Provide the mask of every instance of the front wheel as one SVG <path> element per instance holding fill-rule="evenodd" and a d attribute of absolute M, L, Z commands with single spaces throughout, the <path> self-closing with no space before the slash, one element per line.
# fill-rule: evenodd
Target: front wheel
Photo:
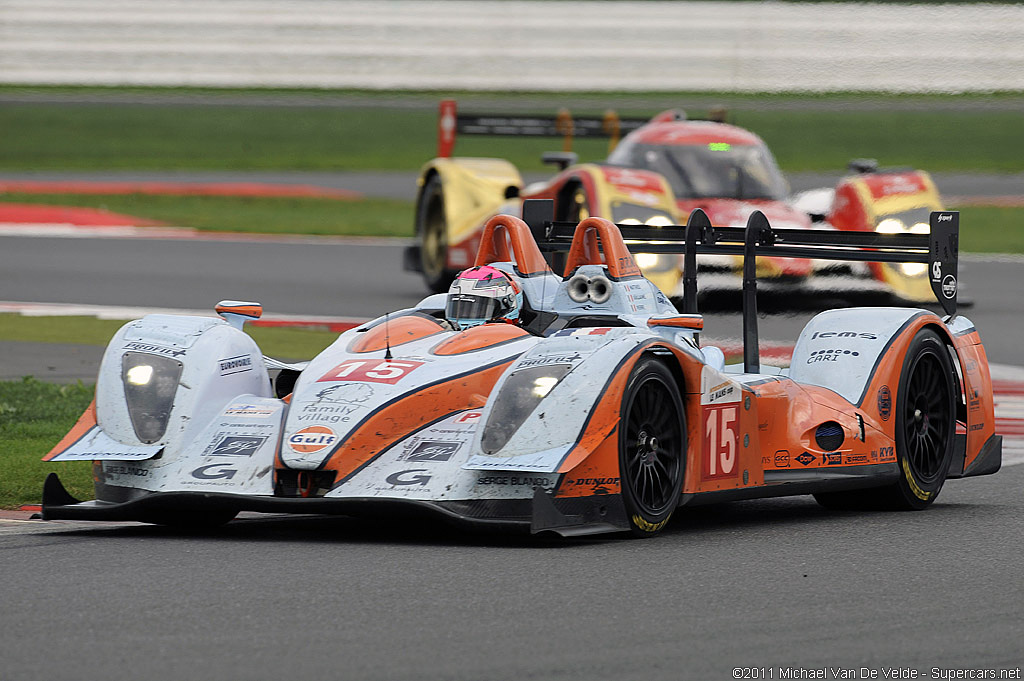
<path fill-rule="evenodd" d="M 420 196 L 416 212 L 416 235 L 419 242 L 420 266 L 426 284 L 431 291 L 436 293 L 447 291 L 457 272 L 447 268 L 448 249 L 448 227 L 445 215 L 444 205 L 443 184 L 439 175 L 433 175 L 426 183 Z"/>
<path fill-rule="evenodd" d="M 670 372 L 661 361 L 653 359 L 639 361 L 628 381 L 622 406 L 619 434 L 620 481 L 631 532 L 634 536 L 652 536 L 663 529 L 679 502 L 685 466 L 686 438 L 685 416 L 678 389 Z"/>

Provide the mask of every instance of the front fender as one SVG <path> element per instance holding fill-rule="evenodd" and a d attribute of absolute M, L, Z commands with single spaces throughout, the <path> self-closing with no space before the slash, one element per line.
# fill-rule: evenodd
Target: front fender
<path fill-rule="evenodd" d="M 507 201 L 510 188 L 521 189 L 523 184 L 519 171 L 507 160 L 492 158 L 457 158 L 435 158 L 423 166 L 418 177 L 418 204 L 424 199 L 423 192 L 429 180 L 435 176 L 439 177 L 442 185 L 444 210 L 448 233 L 448 244 L 460 243 L 480 230 L 487 219 L 498 212 Z"/>
<path fill-rule="evenodd" d="M 607 398 L 617 404 L 611 397 L 622 392 L 632 366 L 646 347 L 658 342 L 655 338 L 626 328 L 612 329 L 604 336 L 564 336 L 545 339 L 511 365 L 493 389 L 481 418 L 484 425 L 477 433 L 472 444 L 472 454 L 464 466 L 468 469 L 549 472 L 563 471 L 587 455 L 585 439 L 597 443 L 603 441 L 618 425 L 618 409 L 612 414 L 598 413 L 597 407 Z M 537 386 L 544 386 L 544 368 L 550 368 L 551 378 L 564 371 L 557 383 L 541 397 L 531 398 L 527 395 L 533 386 L 522 381 L 535 381 Z M 497 431 L 508 432 L 507 436 L 494 436 Z"/>

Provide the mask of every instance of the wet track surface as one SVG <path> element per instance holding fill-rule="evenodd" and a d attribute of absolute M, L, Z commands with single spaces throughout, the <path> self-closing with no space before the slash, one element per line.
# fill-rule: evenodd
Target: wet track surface
<path fill-rule="evenodd" d="M 679 511 L 663 536 L 647 540 L 604 538 L 573 541 L 466 535 L 437 525 L 391 526 L 338 518 L 240 520 L 208 535 L 191 535 L 145 525 L 93 525 L 69 522 L 0 522 L 0 628 L 0 677 L 7 679 L 149 678 L 232 679 L 306 678 L 393 679 L 729 679 L 734 666 L 765 666 L 782 667 L 916 667 L 926 679 L 932 668 L 1015 668 L 1021 666 L 1022 609 L 1018 538 L 1024 534 L 1024 466 L 1013 466 L 989 477 L 949 482 L 931 510 L 917 513 L 838 513 L 819 508 L 810 497 L 747 502 Z"/>

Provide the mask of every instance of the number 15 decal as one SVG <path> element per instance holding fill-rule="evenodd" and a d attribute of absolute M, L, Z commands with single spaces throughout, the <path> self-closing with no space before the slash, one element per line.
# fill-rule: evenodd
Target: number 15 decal
<path fill-rule="evenodd" d="M 406 375 L 423 364 L 423 362 L 407 360 L 397 361 L 373 359 L 374 360 L 348 360 L 336 366 L 320 378 L 317 382 L 333 381 L 371 382 L 395 384 Z"/>
<path fill-rule="evenodd" d="M 706 479 L 734 478 L 738 471 L 737 461 L 738 451 L 738 405 L 718 406 L 703 406 L 704 414 L 703 449 L 704 451 L 702 477 Z"/>

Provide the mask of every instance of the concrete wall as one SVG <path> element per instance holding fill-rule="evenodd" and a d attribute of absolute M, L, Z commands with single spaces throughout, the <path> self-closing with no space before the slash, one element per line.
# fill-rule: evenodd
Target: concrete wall
<path fill-rule="evenodd" d="M 589 90 L 722 90 L 726 91 L 817 90 L 970 91 L 1024 89 L 1024 5 L 907 5 L 686 2 L 616 2 L 272 0 L 0 0 L 0 83 L 478 89 Z"/>

